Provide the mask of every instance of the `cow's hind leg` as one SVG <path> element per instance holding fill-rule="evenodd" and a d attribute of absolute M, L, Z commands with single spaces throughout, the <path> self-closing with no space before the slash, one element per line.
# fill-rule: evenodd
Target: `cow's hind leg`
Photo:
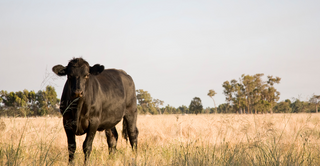
<path fill-rule="evenodd" d="M 124 117 L 123 121 L 124 125 L 123 126 L 127 128 L 123 130 L 126 130 L 129 137 L 129 140 L 132 147 L 135 151 L 137 149 L 138 137 L 138 133 L 139 133 L 136 125 L 137 121 L 137 111 L 136 107 L 127 107 L 126 114 Z"/>
<path fill-rule="evenodd" d="M 107 139 L 109 154 L 111 154 L 115 152 L 116 151 L 116 147 L 118 138 L 118 134 L 116 129 L 115 127 L 111 128 L 113 129 L 105 130 L 105 132 Z"/>

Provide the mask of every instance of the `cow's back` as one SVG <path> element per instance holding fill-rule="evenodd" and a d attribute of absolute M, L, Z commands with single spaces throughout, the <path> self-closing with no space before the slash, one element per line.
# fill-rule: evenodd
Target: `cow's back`
<path fill-rule="evenodd" d="M 112 93 L 112 95 L 108 94 L 106 94 L 110 97 L 114 97 L 115 96 L 119 97 L 124 98 L 127 107 L 128 106 L 132 104 L 136 104 L 136 100 L 135 85 L 131 76 L 126 73 L 126 72 L 122 70 L 112 69 L 107 69 L 102 72 L 99 77 L 99 83 L 102 90 L 103 91 L 107 93 Z"/>

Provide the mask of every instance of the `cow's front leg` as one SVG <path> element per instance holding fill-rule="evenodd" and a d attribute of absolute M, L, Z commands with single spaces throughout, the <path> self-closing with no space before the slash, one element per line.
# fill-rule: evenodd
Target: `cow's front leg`
<path fill-rule="evenodd" d="M 75 135 L 72 129 L 72 122 L 70 121 L 64 120 L 63 122 L 65 131 L 66 133 L 68 145 L 69 161 L 69 163 L 72 163 L 74 159 L 74 154 L 76 150 L 76 146 Z"/>
<path fill-rule="evenodd" d="M 87 163 L 87 159 L 88 160 L 92 150 L 92 144 L 98 127 L 98 123 L 97 122 L 99 121 L 95 121 L 94 120 L 90 121 L 90 122 L 86 138 L 83 144 L 83 151 L 85 155 L 85 164 Z"/>
<path fill-rule="evenodd" d="M 68 134 L 67 132 L 68 141 L 68 145 L 69 159 L 69 163 L 72 163 L 74 159 L 74 154 L 76 150 L 76 144 L 75 137 L 74 133 L 70 133 Z"/>

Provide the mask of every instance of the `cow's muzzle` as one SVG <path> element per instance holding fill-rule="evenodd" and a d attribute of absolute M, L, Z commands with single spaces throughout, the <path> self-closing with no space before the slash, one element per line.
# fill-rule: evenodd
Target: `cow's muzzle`
<path fill-rule="evenodd" d="M 81 90 L 75 90 L 73 94 L 73 98 L 78 98 L 83 96 L 83 91 Z"/>

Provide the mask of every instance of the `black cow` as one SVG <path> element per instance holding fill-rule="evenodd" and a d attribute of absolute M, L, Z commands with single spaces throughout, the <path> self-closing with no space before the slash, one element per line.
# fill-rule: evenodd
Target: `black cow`
<path fill-rule="evenodd" d="M 135 86 L 131 77 L 125 72 L 121 70 L 111 69 L 104 70 L 104 66 L 97 64 L 91 67 L 83 58 L 75 58 L 69 61 L 68 66 L 57 65 L 52 68 L 53 72 L 59 76 L 63 76 L 67 75 L 67 80 L 65 84 L 61 99 L 60 110 L 63 116 L 63 124 L 68 140 L 69 162 L 73 161 L 76 148 L 75 135 L 82 135 L 87 133 L 86 138 L 83 144 L 83 151 L 85 155 L 85 162 L 86 162 L 91 153 L 93 140 L 97 130 L 101 131 L 105 130 L 109 151 L 109 153 L 113 152 L 116 148 L 118 134 L 115 125 L 123 119 L 123 135 L 126 140 L 129 135 L 129 140 L 134 151 L 137 147 L 138 130 L 136 126 L 137 118 L 137 108 Z"/>

